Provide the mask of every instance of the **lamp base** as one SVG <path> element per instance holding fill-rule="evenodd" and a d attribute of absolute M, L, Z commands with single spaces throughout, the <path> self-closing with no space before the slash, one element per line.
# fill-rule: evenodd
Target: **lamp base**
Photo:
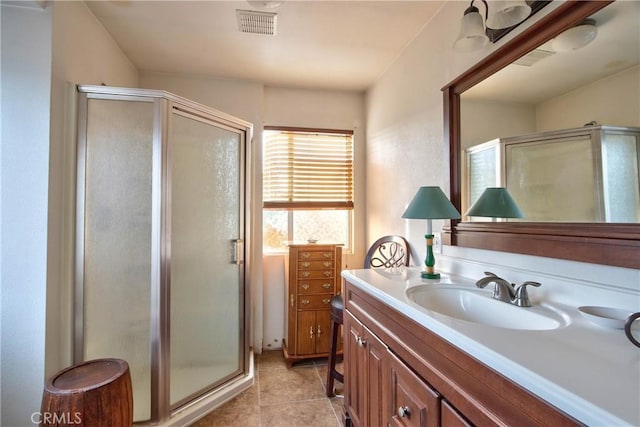
<path fill-rule="evenodd" d="M 424 271 L 421 273 L 421 277 L 424 279 L 438 279 L 440 278 L 440 274 L 438 273 L 431 273 Z"/>

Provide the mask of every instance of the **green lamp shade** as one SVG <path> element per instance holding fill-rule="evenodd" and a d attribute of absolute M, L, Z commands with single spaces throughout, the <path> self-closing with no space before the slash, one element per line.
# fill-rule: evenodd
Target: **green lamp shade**
<path fill-rule="evenodd" d="M 484 217 L 503 218 L 523 218 L 524 216 L 514 200 L 509 193 L 506 188 L 500 187 L 488 187 L 482 194 L 466 214 L 468 216 Z"/>
<path fill-rule="evenodd" d="M 460 214 L 456 209 L 443 192 L 438 186 L 425 186 L 420 188 L 403 214 L 401 218 L 414 219 L 460 219 Z"/>

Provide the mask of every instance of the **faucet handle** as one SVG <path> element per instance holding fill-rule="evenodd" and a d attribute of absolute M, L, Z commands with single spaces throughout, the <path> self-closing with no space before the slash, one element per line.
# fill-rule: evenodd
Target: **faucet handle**
<path fill-rule="evenodd" d="M 526 281 L 518 286 L 515 290 L 515 297 L 513 303 L 520 307 L 531 307 L 531 303 L 528 294 L 527 290 L 527 286 L 541 287 L 541 283 L 532 281 Z"/>

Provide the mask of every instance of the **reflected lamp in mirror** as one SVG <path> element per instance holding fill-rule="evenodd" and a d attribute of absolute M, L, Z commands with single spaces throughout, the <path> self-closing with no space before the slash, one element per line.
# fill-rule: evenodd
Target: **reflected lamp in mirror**
<path fill-rule="evenodd" d="M 492 217 L 494 222 L 496 218 L 521 218 L 525 217 L 515 201 L 509 193 L 507 189 L 503 187 L 487 187 L 470 209 L 467 211 L 466 216 L 483 217 Z"/>
<path fill-rule="evenodd" d="M 419 188 L 417 192 L 403 214 L 401 218 L 410 219 L 427 219 L 427 228 L 425 236 L 427 251 L 425 262 L 426 270 L 421 273 L 422 278 L 433 279 L 439 278 L 440 274 L 434 272 L 435 260 L 433 249 L 433 242 L 432 219 L 460 219 L 460 214 L 443 192 L 438 186 L 424 186 Z"/>
<path fill-rule="evenodd" d="M 551 48 L 556 52 L 568 52 L 580 49 L 592 42 L 596 38 L 598 31 L 596 25 L 596 21 L 593 19 L 586 19 L 579 24 L 565 31 L 554 38 L 551 42 Z"/>
<path fill-rule="evenodd" d="M 532 8 L 524 0 L 506 1 L 500 1 L 496 0 L 491 2 L 491 12 L 488 4 L 486 0 L 481 0 L 485 7 L 485 18 L 483 19 L 478 8 L 474 6 L 474 0 L 472 0 L 469 7 L 465 11 L 462 20 L 459 35 L 454 44 L 454 50 L 462 52 L 466 52 L 479 49 L 485 46 L 491 41 L 496 42 L 497 38 L 490 39 L 487 33 L 487 29 L 496 30 L 502 30 L 513 27 L 519 24 L 529 17 L 532 13 Z"/>

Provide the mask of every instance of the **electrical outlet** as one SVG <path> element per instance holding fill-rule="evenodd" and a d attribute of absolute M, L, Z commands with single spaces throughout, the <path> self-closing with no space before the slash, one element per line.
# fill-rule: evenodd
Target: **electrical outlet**
<path fill-rule="evenodd" d="M 441 254 L 442 254 L 442 237 L 440 232 L 435 232 L 437 233 L 434 233 L 433 243 L 432 244 L 434 253 Z"/>

